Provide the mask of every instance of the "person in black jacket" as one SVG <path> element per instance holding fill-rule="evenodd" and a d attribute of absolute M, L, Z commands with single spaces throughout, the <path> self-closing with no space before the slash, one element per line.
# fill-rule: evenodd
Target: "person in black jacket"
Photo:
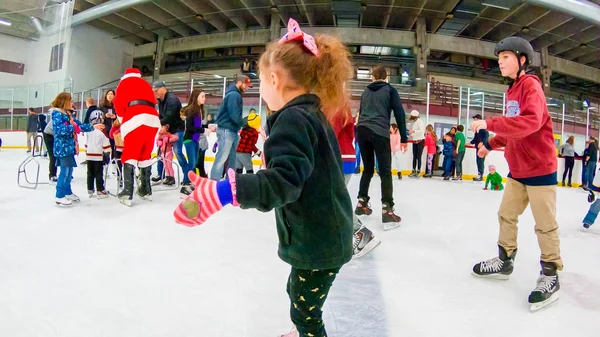
<path fill-rule="evenodd" d="M 489 132 L 482 128 L 479 132 L 475 133 L 474 138 L 471 140 L 470 144 L 475 146 L 476 150 L 475 152 L 477 165 L 478 173 L 477 177 L 472 180 L 475 181 L 482 181 L 483 177 L 485 161 L 485 157 L 479 157 L 477 154 L 477 149 L 479 148 L 479 144 L 486 144 L 488 140 L 489 136 Z M 482 117 L 479 113 L 472 117 L 474 121 L 482 120 Z"/>
<path fill-rule="evenodd" d="M 364 167 L 360 182 L 360 187 L 358 195 L 358 203 L 355 210 L 356 215 L 369 215 L 373 213 L 369 203 L 370 198 L 368 194 L 371 180 L 374 174 L 376 156 L 378 164 L 378 173 L 381 178 L 382 201 L 383 205 L 382 220 L 385 230 L 394 228 L 398 226 L 401 218 L 394 213 L 393 189 L 391 171 L 390 121 L 392 109 L 399 129 L 401 140 L 401 151 L 406 152 L 408 145 L 405 114 L 397 90 L 386 82 L 387 72 L 384 67 L 380 66 L 373 69 L 372 77 L 373 81 L 362 94 L 356 134 L 360 149 Z"/>
<path fill-rule="evenodd" d="M 178 97 L 167 90 L 165 81 L 155 81 L 152 86 L 158 101 L 158 108 L 161 125 L 169 125 L 169 132 L 178 136 L 178 140 L 173 147 L 173 151 L 182 170 L 185 171 L 188 166 L 187 161 L 183 154 L 184 123 L 180 116 L 182 105 Z M 163 165 L 160 160 L 157 165 L 158 171 L 158 175 L 152 178 L 153 183 L 161 181 L 163 174 Z M 184 174 L 183 185 L 188 186 L 190 182 L 186 174 L 185 176 Z"/>
<path fill-rule="evenodd" d="M 304 45 L 302 41 L 313 41 L 296 27 L 300 39 L 283 40 L 291 42 L 270 44 L 260 60 L 261 93 L 269 108 L 274 111 L 268 118 L 269 136 L 264 146 L 267 169 L 251 174 L 236 174 L 232 169 L 228 170 L 229 179 L 218 181 L 202 178 L 190 174 L 197 187 L 192 195 L 176 208 L 174 215 L 177 222 L 189 226 L 199 225 L 227 204 L 268 212 L 274 209 L 279 240 L 279 257 L 292 266 L 287 283 L 293 331 L 283 336 L 327 336 L 322 317 L 323 306 L 340 268 L 351 259 L 353 227 L 351 199 L 345 187 L 340 147 L 326 115 L 333 116 L 346 112 L 341 108 L 347 99 L 343 84 L 352 77 L 352 68 L 345 45 L 337 38 L 325 35 L 317 36 L 315 43 Z"/>
<path fill-rule="evenodd" d="M 593 184 L 594 176 L 596 167 L 598 160 L 598 147 L 596 139 L 594 137 L 590 137 L 588 149 L 588 154 L 585 160 L 586 164 L 585 165 L 585 181 L 584 189 L 588 189 L 589 186 Z"/>

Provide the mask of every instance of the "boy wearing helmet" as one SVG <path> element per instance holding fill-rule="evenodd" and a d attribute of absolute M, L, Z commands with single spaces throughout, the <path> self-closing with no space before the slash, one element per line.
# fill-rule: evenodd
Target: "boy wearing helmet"
<path fill-rule="evenodd" d="M 108 193 L 105 189 L 103 176 L 105 160 L 109 159 L 109 155 L 111 150 L 109 139 L 103 131 L 95 129 L 86 134 L 86 145 L 87 177 L 87 184 L 88 194 L 91 198 L 96 191 L 98 199 L 108 198 Z M 90 125 L 103 124 L 103 112 L 100 110 L 93 110 L 89 117 Z"/>
<path fill-rule="evenodd" d="M 558 299 L 558 292 L 560 288 L 557 270 L 562 270 L 563 264 L 560 254 L 560 246 L 556 216 L 557 161 L 554 144 L 552 120 L 547 109 L 545 96 L 538 76 L 525 73 L 535 54 L 529 42 L 519 37 L 510 37 L 499 42 L 495 49 L 502 75 L 514 80 L 507 90 L 505 116 L 472 122 L 471 128 L 476 133 L 484 128 L 497 134 L 488 141 L 478 144 L 478 156 L 485 157 L 491 150 L 504 147 L 510 172 L 500 208 L 498 212 L 499 230 L 499 256 L 476 264 L 473 269 L 474 275 L 483 277 L 507 279 L 512 272 L 517 249 L 517 230 L 518 218 L 529 204 L 536 222 L 535 229 L 541 253 L 541 270 L 536 287 L 528 297 L 532 312 L 552 303 Z"/>

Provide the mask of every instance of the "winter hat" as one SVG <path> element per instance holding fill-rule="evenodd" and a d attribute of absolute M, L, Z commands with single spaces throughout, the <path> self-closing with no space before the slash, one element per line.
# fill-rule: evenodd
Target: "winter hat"
<path fill-rule="evenodd" d="M 488 168 L 488 170 L 490 171 L 493 170 L 491 169 L 496 170 L 496 166 L 492 164 L 493 165 L 489 165 Z"/>
<path fill-rule="evenodd" d="M 104 122 L 103 113 L 101 110 L 95 110 L 91 112 L 89 121 L 91 125 L 101 124 Z"/>
<path fill-rule="evenodd" d="M 121 78 L 121 80 L 132 77 L 136 77 L 141 78 L 141 74 L 139 70 L 135 68 L 127 68 L 124 75 Z"/>
<path fill-rule="evenodd" d="M 247 124 L 251 127 L 257 130 L 260 128 L 261 124 L 261 117 L 257 114 L 254 112 L 252 112 L 248 115 L 247 122 L 248 120 Z"/>
<path fill-rule="evenodd" d="M 420 114 L 417 110 L 412 110 L 410 114 L 412 118 L 413 117 L 419 117 L 419 113 Z"/>

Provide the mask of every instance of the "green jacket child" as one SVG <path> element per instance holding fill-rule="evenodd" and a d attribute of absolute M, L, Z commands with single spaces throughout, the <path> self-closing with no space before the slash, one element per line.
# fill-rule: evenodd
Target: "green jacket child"
<path fill-rule="evenodd" d="M 500 174 L 496 172 L 496 168 L 495 165 L 489 165 L 488 170 L 489 168 L 489 173 L 487 177 L 485 185 L 484 190 L 488 190 L 488 184 L 492 183 L 491 184 L 491 189 L 494 190 L 503 190 L 504 188 L 502 182 L 502 178 Z"/>

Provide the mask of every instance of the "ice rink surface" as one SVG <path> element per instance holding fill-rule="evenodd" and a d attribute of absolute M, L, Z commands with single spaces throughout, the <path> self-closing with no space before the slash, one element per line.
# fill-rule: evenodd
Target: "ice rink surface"
<path fill-rule="evenodd" d="M 285 289 L 290 267 L 277 257 L 277 238 L 273 214 L 227 207 L 202 226 L 189 228 L 173 223 L 172 211 L 179 201 L 178 191 L 156 192 L 152 203 L 134 199 L 134 207 L 126 208 L 113 198 L 102 200 L 86 197 L 86 166 L 75 168 L 73 191 L 82 198 L 81 203 L 67 209 L 54 206 L 54 187 L 42 184 L 35 190 L 22 189 L 17 186 L 17 166 L 27 156 L 23 150 L 1 150 L 0 155 L 0 336 L 15 337 L 188 337 L 275 337 L 290 330 L 289 303 Z M 559 188 L 557 206 L 564 270 L 561 274 L 561 298 L 555 304 L 536 313 L 529 313 L 527 296 L 534 287 L 539 270 L 539 253 L 532 214 L 528 208 L 520 220 L 519 250 L 510 281 L 496 281 L 476 278 L 471 275 L 472 264 L 495 256 L 498 227 L 496 214 L 503 192 L 482 191 L 483 185 L 465 181 L 461 184 L 436 180 L 393 180 L 397 213 L 403 218 L 401 228 L 386 232 L 381 231 L 379 179 L 374 177 L 371 187 L 373 216 L 361 219 L 383 242 L 370 254 L 343 267 L 333 286 L 324 310 L 329 337 L 361 337 L 474 336 L 478 337 L 561 336 L 594 337 L 600 335 L 600 223 L 583 233 L 581 222 L 589 206 L 583 190 Z M 350 194 L 355 202 L 359 179 L 357 174 L 350 183 Z M 47 160 L 38 158 L 42 166 L 40 181 L 47 181 Z M 116 179 L 112 177 L 106 185 L 114 192 Z"/>

